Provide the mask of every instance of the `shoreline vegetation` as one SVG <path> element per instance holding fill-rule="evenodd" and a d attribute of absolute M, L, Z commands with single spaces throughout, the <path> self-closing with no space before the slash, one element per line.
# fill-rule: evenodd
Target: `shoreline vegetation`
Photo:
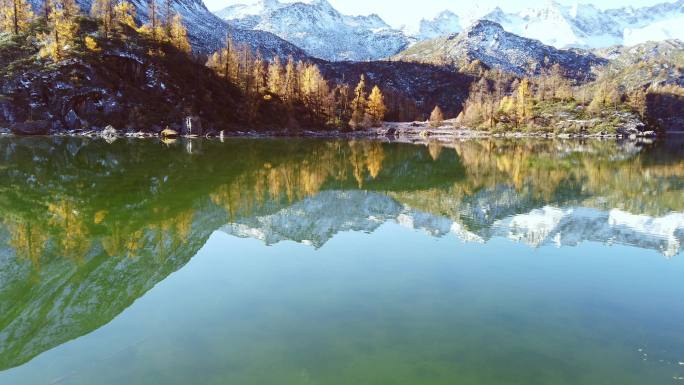
<path fill-rule="evenodd" d="M 452 70 L 470 80 L 447 85 L 453 101 L 445 105 L 417 100 L 417 95 L 402 93 L 366 71 L 336 82 L 326 63 L 316 59 L 269 58 L 226 37 L 225 46 L 210 54 L 192 51 L 183 20 L 172 10 L 170 0 L 164 0 L 159 8 L 156 0 L 148 1 L 151 14 L 147 24 L 138 24 L 134 5 L 120 0 L 96 0 L 88 16 L 73 0 L 44 0 L 43 13 L 34 14 L 26 0 L 13 0 L 14 7 L 1 8 L 4 22 L 0 25 L 0 131 L 23 135 L 65 134 L 116 138 L 120 136 L 300 136 L 359 137 L 389 136 L 422 137 L 587 137 L 620 138 L 652 137 L 665 132 L 654 117 L 660 114 L 655 107 L 667 106 L 667 113 L 680 119 L 684 88 L 650 81 L 627 87 L 614 75 L 598 73 L 576 78 L 558 64 L 529 75 L 516 75 L 488 67 L 476 60 Z M 673 96 L 668 104 L 654 97 L 663 94 Z M 392 119 L 403 123 L 382 123 Z"/>

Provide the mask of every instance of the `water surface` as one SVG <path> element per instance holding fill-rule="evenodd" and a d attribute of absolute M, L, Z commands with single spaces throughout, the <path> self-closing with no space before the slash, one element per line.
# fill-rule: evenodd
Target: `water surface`
<path fill-rule="evenodd" d="M 365 141 L 275 140 L 180 141 L 166 144 L 154 140 L 105 142 L 67 138 L 0 138 L 0 384 L 454 384 L 684 384 L 684 154 L 684 144 L 676 139 L 658 143 L 550 141 L 469 141 L 429 146 Z"/>

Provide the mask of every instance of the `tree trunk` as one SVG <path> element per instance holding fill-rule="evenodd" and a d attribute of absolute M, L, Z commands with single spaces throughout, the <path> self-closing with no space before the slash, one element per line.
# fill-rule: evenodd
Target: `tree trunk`
<path fill-rule="evenodd" d="M 13 8 L 14 12 L 13 17 L 14 27 L 14 31 L 15 35 L 19 35 L 19 31 L 18 8 L 18 0 L 13 0 Z"/>

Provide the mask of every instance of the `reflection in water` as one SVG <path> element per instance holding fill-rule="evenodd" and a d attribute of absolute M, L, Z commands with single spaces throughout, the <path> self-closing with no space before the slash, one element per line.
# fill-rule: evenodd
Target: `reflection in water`
<path fill-rule="evenodd" d="M 537 247 L 542 245 L 573 246 L 586 241 L 623 244 L 657 251 L 670 258 L 681 254 L 684 230 L 684 144 L 674 142 L 640 145 L 614 142 L 510 141 L 483 140 L 421 146 L 364 141 L 276 140 L 230 140 L 224 143 L 203 141 L 184 143 L 161 144 L 155 141 L 117 141 L 112 144 L 78 139 L 0 138 L 0 370 L 21 365 L 42 352 L 90 332 L 109 322 L 160 281 L 186 264 L 217 230 L 236 236 L 260 239 L 271 245 L 288 239 L 321 247 L 341 231 L 374 231 L 386 222 L 394 222 L 439 237 L 452 234 L 465 241 L 486 242 L 495 238 L 507 238 Z"/>

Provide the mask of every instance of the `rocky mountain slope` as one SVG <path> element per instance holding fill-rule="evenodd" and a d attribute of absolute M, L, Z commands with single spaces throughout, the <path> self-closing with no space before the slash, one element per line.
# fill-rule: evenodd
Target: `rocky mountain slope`
<path fill-rule="evenodd" d="M 353 16 L 343 15 L 330 5 L 327 0 L 314 0 L 291 3 L 282 3 L 276 0 L 258 0 L 253 3 L 233 5 L 215 13 L 231 25 L 239 28 L 270 32 L 302 48 L 311 56 L 328 60 L 374 60 L 387 57 L 404 48 L 408 43 L 407 37 L 400 31 L 391 28 L 378 15 L 362 16 Z"/>
<path fill-rule="evenodd" d="M 236 28 L 231 28 L 219 18 L 208 10 L 202 0 L 171 0 L 171 5 L 174 11 L 180 14 L 188 31 L 188 36 L 194 49 L 203 52 L 212 52 L 225 44 L 226 36 L 230 35 L 236 43 L 249 45 L 255 52 L 258 48 L 267 58 L 276 55 L 285 58 L 290 54 L 299 59 L 306 56 L 302 50 L 291 43 L 265 31 L 247 30 Z M 144 0 L 128 0 L 135 6 L 137 19 L 143 23 L 148 21 L 148 2 Z M 89 13 L 94 0 L 75 0 L 84 13 Z M 41 9 L 43 0 L 29 0 L 36 11 Z"/>
<path fill-rule="evenodd" d="M 580 79 L 591 78 L 594 67 L 605 65 L 607 61 L 588 52 L 572 50 L 560 50 L 535 40 L 524 38 L 506 31 L 501 25 L 491 21 L 481 20 L 472 25 L 462 33 L 420 42 L 393 57 L 393 60 L 412 61 L 462 65 L 477 60 L 487 67 L 493 69 L 500 69 L 507 72 L 520 75 L 539 74 L 543 68 L 549 68 L 555 64 L 559 64 L 565 73 L 569 76 Z"/>
<path fill-rule="evenodd" d="M 219 77 L 209 68 L 167 45 L 158 45 L 129 28 L 120 39 L 95 39 L 100 50 L 96 52 L 74 45 L 71 58 L 48 64 L 35 60 L 38 50 L 30 37 L 22 36 L 12 37 L 5 35 L 0 36 L 0 125 L 22 135 L 56 133 L 74 130 L 97 130 L 110 125 L 122 130 L 160 132 L 165 126 L 181 131 L 182 123 L 187 116 L 198 116 L 207 129 L 246 126 L 245 115 L 240 113 L 246 102 L 243 91 Z M 262 104 L 267 110 L 257 111 L 262 124 L 283 127 L 287 123 L 282 119 L 275 121 L 270 119 L 283 115 L 284 105 L 275 99 Z M 85 18 L 78 27 L 78 33 L 83 35 L 94 32 L 96 26 Z"/>

